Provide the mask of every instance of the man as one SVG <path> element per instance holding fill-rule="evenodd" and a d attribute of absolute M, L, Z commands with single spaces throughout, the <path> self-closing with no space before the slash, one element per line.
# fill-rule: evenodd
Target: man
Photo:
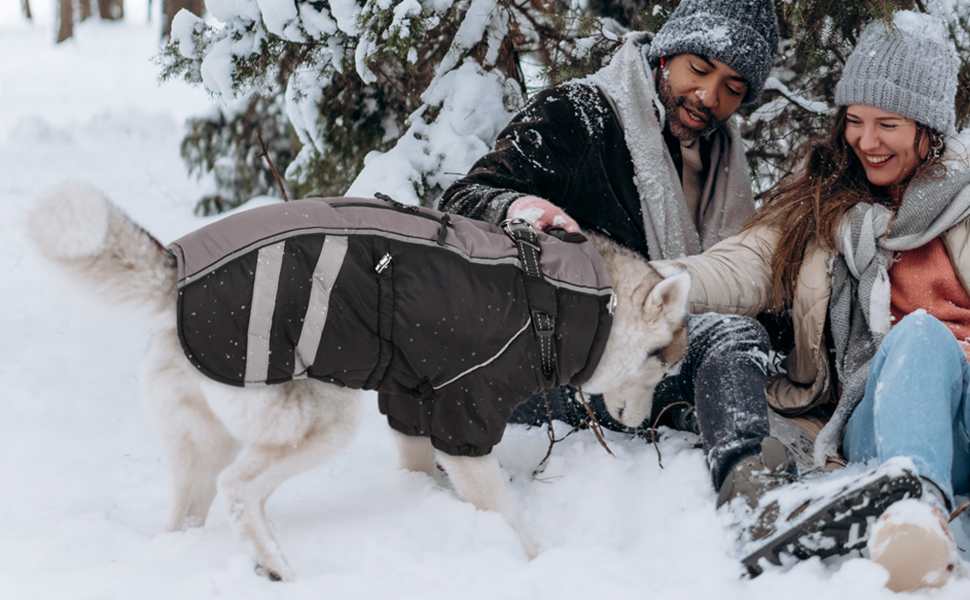
<path fill-rule="evenodd" d="M 500 135 L 493 152 L 479 160 L 467 176 L 448 188 L 440 204 L 443 210 L 498 223 L 507 218 L 524 218 L 540 229 L 590 230 L 606 236 L 654 261 L 699 253 L 737 230 L 754 208 L 747 164 L 737 126 L 729 120 L 742 102 L 756 99 L 768 74 L 778 45 L 777 20 L 769 0 L 684 0 L 654 38 L 645 33 L 630 35 L 610 64 L 586 79 L 557 86 L 539 93 Z M 753 506 L 760 492 L 787 482 L 791 466 L 783 447 L 771 438 L 762 449 L 769 430 L 764 385 L 768 339 L 760 323 L 741 317 L 702 314 L 689 318 L 689 347 L 679 376 L 663 381 L 654 394 L 653 416 L 642 426 L 647 429 L 667 406 L 665 424 L 700 432 L 720 504 L 743 492 Z M 575 399 L 573 389 L 548 391 L 553 417 L 577 425 L 587 414 Z M 546 423 L 545 400 L 540 395 L 518 408 L 512 421 Z M 620 428 L 596 400 L 594 404 L 600 423 L 612 428 Z M 738 479 L 753 480 L 757 485 L 744 487 Z"/>
<path fill-rule="evenodd" d="M 604 235 L 654 261 L 699 253 L 738 230 L 754 207 L 744 148 L 736 125 L 730 119 L 741 104 L 757 98 L 769 73 L 778 44 L 777 20 L 771 0 L 683 0 L 655 37 L 647 33 L 631 34 L 608 65 L 590 77 L 548 89 L 536 95 L 499 136 L 494 149 L 443 194 L 440 209 L 497 223 L 509 218 L 523 218 L 539 229 L 587 230 Z M 754 519 L 742 536 L 750 540 L 770 539 L 770 548 L 754 554 L 753 574 L 759 557 L 777 561 L 778 536 L 797 538 L 810 532 L 834 538 L 832 547 L 848 547 L 846 522 L 840 534 L 829 528 L 833 517 L 831 505 L 802 511 L 798 526 L 775 526 L 778 505 L 757 508 L 762 495 L 793 480 L 794 463 L 784 445 L 770 435 L 764 384 L 769 340 L 763 327 L 751 318 L 711 314 L 693 315 L 688 320 L 689 345 L 679 375 L 663 380 L 655 390 L 652 415 L 640 428 L 641 433 L 657 423 L 700 433 L 719 507 L 739 496 L 754 510 Z M 574 389 L 565 388 L 532 398 L 510 417 L 513 422 L 542 424 L 551 417 L 577 426 L 587 417 Z M 600 424 L 622 431 L 598 398 L 591 401 Z M 801 547 L 802 556 L 816 550 Z"/>

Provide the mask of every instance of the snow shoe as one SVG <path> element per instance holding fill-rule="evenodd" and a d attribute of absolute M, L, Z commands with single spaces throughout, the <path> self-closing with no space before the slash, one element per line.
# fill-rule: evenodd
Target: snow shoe
<path fill-rule="evenodd" d="M 888 507 L 901 500 L 921 497 L 921 481 L 909 461 L 891 460 L 860 476 L 837 474 L 801 481 L 766 494 L 755 511 L 755 525 L 748 528 L 751 533 L 744 542 L 743 563 L 751 577 L 756 577 L 763 572 L 762 559 L 779 566 L 783 554 L 801 559 L 817 556 L 821 558 L 844 554 L 867 545 L 871 525 Z M 770 534 L 759 536 L 767 528 Z"/>

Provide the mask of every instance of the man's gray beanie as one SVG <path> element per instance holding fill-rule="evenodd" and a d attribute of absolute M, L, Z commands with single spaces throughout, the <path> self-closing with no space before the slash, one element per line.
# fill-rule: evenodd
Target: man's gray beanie
<path fill-rule="evenodd" d="M 653 64 L 662 57 L 686 53 L 701 55 L 721 61 L 739 73 L 748 83 L 748 91 L 743 102 L 750 102 L 757 98 L 768 76 L 778 48 L 778 24 L 772 0 L 682 0 L 666 23 L 655 36 L 650 46 L 649 59 Z"/>
<path fill-rule="evenodd" d="M 955 117 L 954 105 L 958 82 L 959 59 L 943 22 L 929 15 L 907 11 L 896 12 L 892 25 L 876 20 L 865 28 L 855 49 L 847 60 L 841 79 L 836 86 L 835 103 L 838 107 L 859 104 L 868 105 L 908 117 L 943 134 L 954 133 Z"/>

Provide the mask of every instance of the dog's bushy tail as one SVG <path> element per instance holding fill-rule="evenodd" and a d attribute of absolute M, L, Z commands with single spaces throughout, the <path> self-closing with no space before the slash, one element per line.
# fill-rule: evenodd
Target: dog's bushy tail
<path fill-rule="evenodd" d="M 64 184 L 39 199 L 27 215 L 28 235 L 46 257 L 62 267 L 87 287 L 92 288 L 107 300 L 156 314 L 174 306 L 177 289 L 177 275 L 175 259 L 156 239 L 134 222 L 95 188 L 84 184 Z"/>

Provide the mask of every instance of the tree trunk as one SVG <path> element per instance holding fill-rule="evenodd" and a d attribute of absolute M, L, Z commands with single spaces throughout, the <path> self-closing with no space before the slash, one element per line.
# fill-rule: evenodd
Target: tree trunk
<path fill-rule="evenodd" d="M 102 20 L 120 20 L 124 18 L 123 0 L 98 0 L 98 4 L 99 14 Z"/>
<path fill-rule="evenodd" d="M 163 27 L 162 37 L 166 38 L 170 36 L 171 32 L 172 21 L 177 13 L 184 8 L 198 16 L 202 17 L 205 11 L 205 5 L 204 0 L 163 0 L 165 20 Z"/>
<path fill-rule="evenodd" d="M 72 37 L 73 33 L 74 15 L 74 0 L 58 0 L 57 36 L 56 42 L 60 43 Z"/>
<path fill-rule="evenodd" d="M 85 21 L 92 16 L 91 0 L 79 0 L 80 16 L 79 14 L 78 22 L 82 22 Z"/>
<path fill-rule="evenodd" d="M 21 4 L 23 13 L 26 19 L 32 20 L 32 16 L 29 4 L 29 0 L 21 0 Z"/>

